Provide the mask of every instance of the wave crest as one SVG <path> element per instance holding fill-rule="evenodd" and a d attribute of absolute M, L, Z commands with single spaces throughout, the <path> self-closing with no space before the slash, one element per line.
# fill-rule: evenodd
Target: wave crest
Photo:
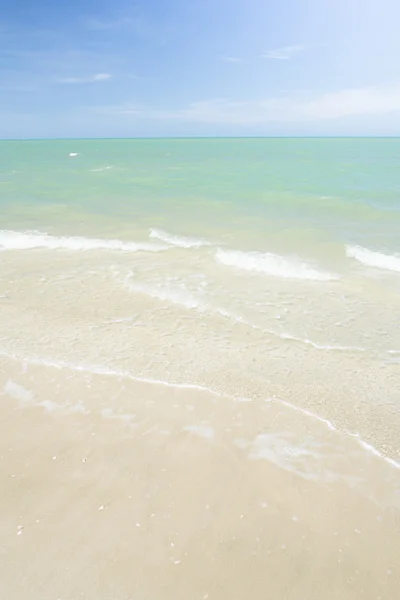
<path fill-rule="evenodd" d="M 39 232 L 20 232 L 9 230 L 0 230 L 0 249 L 5 250 L 24 250 L 37 249 L 41 248 L 55 250 L 81 251 L 96 250 L 106 250 L 127 252 L 146 251 L 157 251 L 165 249 L 167 247 L 146 242 L 126 242 L 115 239 L 100 239 L 81 237 L 53 236 Z"/>
<path fill-rule="evenodd" d="M 358 246 L 346 246 L 346 253 L 347 257 L 352 258 L 365 265 L 380 269 L 393 271 L 400 273 L 400 257 L 395 255 L 389 255 L 377 252 Z"/>
<path fill-rule="evenodd" d="M 215 255 L 216 261 L 221 264 L 252 272 L 262 273 L 268 275 L 288 279 L 296 279 L 322 281 L 328 281 L 338 278 L 328 273 L 317 270 L 305 263 L 270 253 L 234 251 L 227 251 L 219 249 Z"/>
<path fill-rule="evenodd" d="M 200 239 L 181 236 L 176 236 L 167 232 L 163 230 L 157 229 L 150 229 L 149 237 L 158 239 L 174 246 L 184 248 L 198 248 L 202 246 L 208 246 L 212 244 L 205 240 Z"/>

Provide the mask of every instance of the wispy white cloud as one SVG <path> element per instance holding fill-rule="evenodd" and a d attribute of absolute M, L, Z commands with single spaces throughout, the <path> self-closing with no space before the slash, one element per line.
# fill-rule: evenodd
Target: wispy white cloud
<path fill-rule="evenodd" d="M 104 81 L 111 79 L 112 75 L 108 73 L 99 73 L 86 77 L 71 77 L 59 78 L 57 81 L 64 84 L 73 84 L 94 83 Z"/>
<path fill-rule="evenodd" d="M 229 63 L 233 63 L 237 64 L 242 63 L 244 62 L 242 58 L 233 56 L 225 55 L 223 55 L 218 58 L 221 60 L 221 61 Z"/>
<path fill-rule="evenodd" d="M 384 87 L 374 87 L 347 89 L 324 94 L 310 100 L 302 105 L 299 105 L 300 115 L 303 113 L 306 118 L 310 119 L 314 118 L 323 119 L 336 119 L 346 117 L 369 115 L 380 115 L 400 111 L 400 84 Z"/>
<path fill-rule="evenodd" d="M 304 50 L 304 45 L 290 45 L 292 46 L 281 47 L 283 48 L 274 49 L 270 50 L 263 54 L 263 58 L 271 59 L 284 60 L 288 60 L 292 58 L 296 54 Z"/>
<path fill-rule="evenodd" d="M 172 110 L 156 109 L 138 105 L 127 105 L 102 109 L 100 111 L 143 120 L 174 120 L 184 122 L 190 122 L 214 124 L 247 125 L 260 125 L 275 122 L 303 123 L 307 122 L 337 120 L 349 117 L 369 116 L 373 118 L 391 113 L 400 112 L 400 85 L 377 88 L 346 89 L 333 92 L 298 97 L 288 96 L 278 96 L 256 101 L 234 101 L 227 99 L 214 99 L 195 102 L 183 108 Z"/>

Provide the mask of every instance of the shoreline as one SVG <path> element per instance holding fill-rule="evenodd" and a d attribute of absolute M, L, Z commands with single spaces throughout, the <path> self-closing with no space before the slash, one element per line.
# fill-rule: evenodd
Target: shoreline
<path fill-rule="evenodd" d="M 398 507 L 396 470 L 364 452 L 353 441 L 275 402 L 237 402 L 199 390 L 175 388 L 35 365 L 14 364 L 0 380 L 2 390 L 0 452 L 1 477 L 0 532 L 3 541 L 0 592 L 11 600 L 29 596 L 32 600 L 73 599 L 82 594 L 90 600 L 126 599 L 137 596 L 184 600 L 189 596 L 240 600 L 250 593 L 255 600 L 290 593 L 312 600 L 327 599 L 358 600 L 362 592 L 365 599 L 394 598 L 400 581 L 396 559 L 398 548 L 396 532 Z"/>
<path fill-rule="evenodd" d="M 313 412 L 304 407 L 295 405 L 274 395 L 256 399 L 237 397 L 208 387 L 196 384 L 172 382 L 136 376 L 127 371 L 110 369 L 104 367 L 74 364 L 67 361 L 50 361 L 45 359 L 22 357 L 4 352 L 0 350 L 0 358 L 13 361 L 23 365 L 25 370 L 29 367 L 41 367 L 59 370 L 65 370 L 98 377 L 115 378 L 119 380 L 128 380 L 137 384 L 143 384 L 151 386 L 159 386 L 169 388 L 173 390 L 194 391 L 205 393 L 226 400 L 239 403 L 266 402 L 273 402 L 288 408 L 324 425 L 329 430 L 349 438 L 353 438 L 365 451 L 385 462 L 392 467 L 400 470 L 400 462 L 363 439 L 358 432 L 353 432 L 343 429 L 329 419 Z M 30 392 L 23 389 L 20 393 L 17 386 L 14 391 L 5 389 L 4 392 L 16 400 L 34 406 Z"/>

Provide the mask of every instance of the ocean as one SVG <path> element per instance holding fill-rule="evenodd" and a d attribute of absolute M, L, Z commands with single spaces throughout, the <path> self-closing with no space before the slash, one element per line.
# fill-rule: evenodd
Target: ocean
<path fill-rule="evenodd" d="M 400 138 L 384 138 L 139 139 L 0 141 L 0 353 L 3 396 L 42 426 L 44 438 L 50 430 L 39 419 L 77 423 L 89 436 L 107 426 L 126 446 L 133 437 L 147 461 L 136 465 L 145 479 L 154 467 L 158 473 L 170 447 L 172 478 L 178 490 L 168 506 L 187 501 L 212 505 L 213 490 L 231 494 L 247 481 L 238 521 L 249 512 L 259 519 L 270 509 L 270 523 L 296 523 L 302 509 L 305 539 L 313 532 L 313 557 L 323 551 L 332 571 L 315 584 L 315 570 L 292 586 L 304 598 L 359 598 L 363 588 L 366 598 L 394 598 L 400 574 L 387 565 L 400 550 L 391 536 L 400 506 Z M 287 569 L 298 569 L 299 535 L 292 532 L 286 541 L 255 532 L 254 523 L 248 530 L 267 553 L 295 548 L 289 558 L 281 558 L 282 577 L 270 597 L 283 597 Z M 345 525 L 350 562 L 362 553 L 357 575 L 351 575 L 336 557 L 334 531 L 321 538 L 326 516 L 338 531 Z M 261 556 L 248 542 L 211 551 L 202 537 L 208 558 L 219 555 L 219 566 L 237 564 L 248 552 Z M 191 479 L 197 467 L 205 479 L 192 498 L 174 468 Z M 185 598 L 197 567 L 192 566 L 176 598 Z M 191 524 L 189 511 L 181 526 L 188 554 Z M 225 597 L 243 598 L 236 590 L 234 570 Z M 158 594 L 145 578 L 139 593 Z M 277 489 L 281 489 L 287 506 L 298 502 L 298 508 L 283 509 Z M 329 594 L 325 585 L 331 575 L 333 588 Z M 161 484 L 156 477 L 146 494 Z M 225 529 L 231 533 L 236 526 L 231 519 Z M 170 559 L 178 568 L 183 555 Z M 208 597 L 206 587 L 198 598 Z"/>

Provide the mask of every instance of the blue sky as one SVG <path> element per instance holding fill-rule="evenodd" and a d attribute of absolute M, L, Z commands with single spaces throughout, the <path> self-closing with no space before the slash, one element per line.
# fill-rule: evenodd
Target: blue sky
<path fill-rule="evenodd" d="M 400 135 L 400 0 L 151 0 L 134 2 L 101 0 L 71 0 L 67 3 L 50 0 L 2 0 L 0 16 L 0 137 L 80 137 L 236 135 Z"/>

